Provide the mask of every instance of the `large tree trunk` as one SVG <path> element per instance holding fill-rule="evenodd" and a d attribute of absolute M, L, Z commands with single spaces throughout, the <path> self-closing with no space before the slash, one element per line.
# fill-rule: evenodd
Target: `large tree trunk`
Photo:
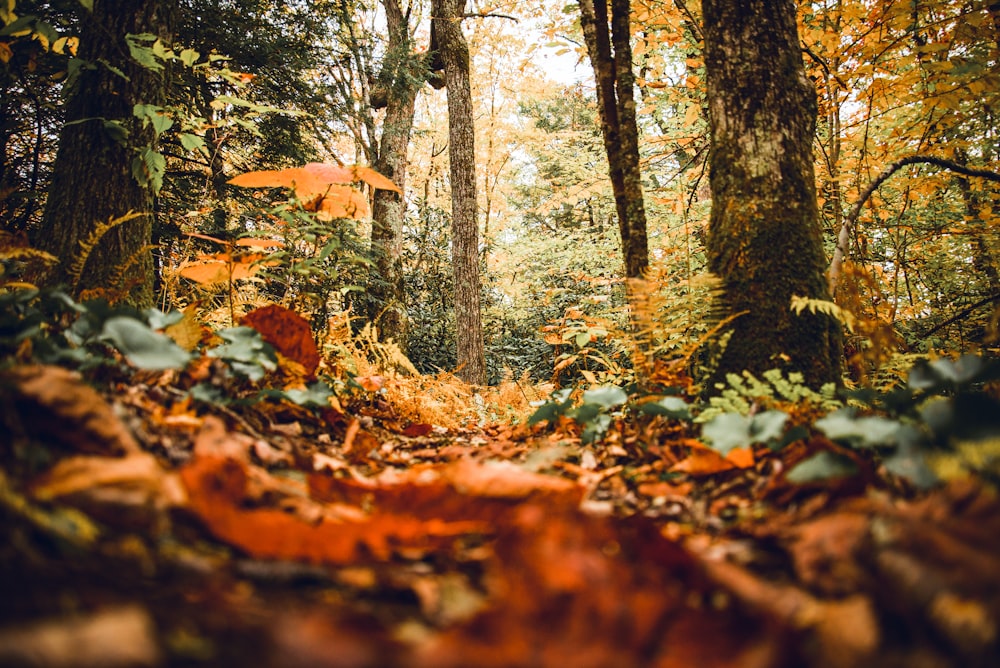
<path fill-rule="evenodd" d="M 473 114 L 471 94 L 469 49 L 460 26 L 466 0 L 433 0 L 433 28 L 443 64 L 448 103 L 450 176 L 452 199 L 452 251 L 454 271 L 458 376 L 470 384 L 484 385 L 486 381 L 485 357 L 480 309 L 480 287 Z"/>
<path fill-rule="evenodd" d="M 612 184 L 621 235 L 626 277 L 630 279 L 641 278 L 648 267 L 647 230 L 640 173 L 630 34 L 630 0 L 611 0 L 610 26 L 606 0 L 580 0 L 581 23 L 595 76 L 597 96 L 604 142 L 609 162 L 609 174 Z"/>
<path fill-rule="evenodd" d="M 405 190 L 407 154 L 414 119 L 416 95 L 423 81 L 418 72 L 417 56 L 413 53 L 407 20 L 398 0 L 381 0 L 386 12 L 389 37 L 387 61 L 389 70 L 387 74 L 386 115 L 374 169 L 392 180 L 401 190 Z M 373 197 L 372 249 L 375 263 L 375 279 L 369 282 L 369 318 L 378 325 L 381 340 L 393 339 L 404 351 L 407 344 L 408 324 L 402 255 L 405 203 L 402 195 L 391 190 L 376 190 Z"/>
<path fill-rule="evenodd" d="M 95 0 L 92 12 L 82 10 L 79 58 L 91 67 L 82 69 L 69 99 L 44 217 L 37 238 L 37 246 L 56 255 L 61 263 L 53 278 L 55 282 L 71 281 L 75 293 L 99 294 L 116 300 L 122 298 L 136 305 L 153 304 L 153 264 L 150 250 L 153 195 L 151 188 L 140 184 L 133 175 L 132 164 L 138 149 L 152 144 L 154 134 L 133 115 L 134 104 L 162 104 L 165 98 L 165 79 L 162 72 L 151 71 L 132 59 L 125 38 L 127 34 L 151 33 L 169 41 L 174 0 Z M 97 228 L 132 211 L 140 215 L 105 232 L 89 255 L 78 278 L 69 273 L 70 264 L 82 255 L 80 243 L 91 238 Z M 127 132 L 127 137 L 115 137 L 109 122 L 119 123 Z"/>
<path fill-rule="evenodd" d="M 705 54 L 711 135 L 711 178 L 712 206 L 708 244 L 709 268 L 724 281 L 720 315 L 735 317 L 726 330 L 732 333 L 709 383 L 724 379 L 726 373 L 748 370 L 756 374 L 776 367 L 802 372 L 808 385 L 814 386 L 841 379 L 841 338 L 839 324 L 831 317 L 806 311 L 798 316 L 790 310 L 792 296 L 829 300 L 819 226 L 811 145 L 817 116 L 816 94 L 804 71 L 796 26 L 796 3 L 792 0 L 704 0 Z"/>

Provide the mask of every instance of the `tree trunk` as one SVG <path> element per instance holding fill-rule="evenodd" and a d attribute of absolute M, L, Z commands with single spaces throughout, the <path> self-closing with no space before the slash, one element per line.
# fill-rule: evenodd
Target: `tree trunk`
<path fill-rule="evenodd" d="M 830 316 L 805 312 L 798 316 L 789 309 L 793 295 L 829 301 L 818 215 L 811 147 L 817 115 L 816 94 L 804 71 L 796 25 L 796 3 L 792 0 L 704 0 L 705 54 L 711 137 L 711 179 L 712 205 L 708 243 L 709 268 L 724 281 L 718 314 L 733 318 L 726 330 L 732 333 L 705 390 L 712 392 L 714 382 L 724 380 L 726 374 L 748 370 L 756 374 L 776 367 L 801 372 L 810 387 L 841 380 L 841 337 L 839 324 Z"/>
<path fill-rule="evenodd" d="M 401 190 L 405 190 L 407 154 L 414 119 L 416 95 L 423 80 L 416 71 L 418 66 L 409 35 L 409 25 L 398 0 L 381 0 L 386 12 L 389 37 L 387 61 L 389 69 L 386 99 L 387 110 L 374 169 L 392 180 Z M 369 282 L 369 318 L 376 323 L 381 340 L 394 340 L 403 351 L 407 348 L 408 322 L 402 256 L 403 226 L 405 203 L 402 195 L 391 190 L 376 190 L 373 197 L 372 249 L 375 263 L 375 279 Z"/>
<path fill-rule="evenodd" d="M 97 295 L 145 306 L 153 304 L 153 264 L 150 250 L 153 200 L 152 188 L 140 184 L 133 175 L 132 163 L 139 149 L 152 145 L 154 133 L 133 115 L 134 104 L 164 104 L 166 83 L 162 72 L 150 71 L 131 58 L 125 35 L 151 33 L 169 42 L 174 3 L 170 0 L 95 0 L 92 11 L 82 10 L 79 57 L 86 65 L 81 71 L 68 102 L 46 207 L 36 242 L 39 247 L 56 255 L 61 261 L 52 281 L 71 283 L 70 287 L 76 294 Z M 79 246 L 102 226 L 133 211 L 140 215 L 105 232 L 89 254 Z M 87 256 L 79 276 L 73 276 L 69 270 L 74 260 Z M 121 127 L 128 135 L 120 137 Z"/>
<path fill-rule="evenodd" d="M 452 201 L 452 252 L 454 272 L 458 377 L 473 385 L 484 385 L 486 381 L 485 357 L 480 308 L 480 287 L 473 114 L 471 94 L 469 49 L 461 29 L 465 0 L 433 0 L 433 26 L 444 67 L 444 75 L 448 101 L 450 178 Z"/>
<path fill-rule="evenodd" d="M 606 0 L 580 0 L 581 21 L 590 59 L 594 70 L 603 138 L 609 162 L 609 174 L 612 184 L 621 235 L 626 279 L 641 279 L 648 266 L 648 251 L 646 222 L 640 172 L 630 37 L 630 0 L 611 0 L 611 17 L 609 22 Z"/>

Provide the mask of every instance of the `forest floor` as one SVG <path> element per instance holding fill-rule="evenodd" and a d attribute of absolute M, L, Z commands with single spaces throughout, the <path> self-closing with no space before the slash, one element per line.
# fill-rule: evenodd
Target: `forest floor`
<path fill-rule="evenodd" d="M 918 494 L 854 452 L 862 474 L 818 485 L 791 485 L 781 473 L 812 451 L 836 446 L 818 436 L 776 452 L 763 447 L 727 460 L 695 440 L 684 425 L 659 418 L 614 422 L 600 442 L 584 446 L 574 423 L 447 429 L 401 419 L 376 393 L 345 408 L 313 410 L 274 400 L 241 407 L 192 402 L 168 372 L 83 380 L 78 374 L 53 366 L 19 365 L 2 374 L 0 404 L 9 431 L 0 450 L 0 666 L 642 666 L 755 668 L 769 666 L 1000 666 L 1000 503 L 992 489 L 972 479 Z"/>

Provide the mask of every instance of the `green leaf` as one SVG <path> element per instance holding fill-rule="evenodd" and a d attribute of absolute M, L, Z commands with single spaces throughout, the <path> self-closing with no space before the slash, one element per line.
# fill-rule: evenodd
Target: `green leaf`
<path fill-rule="evenodd" d="M 552 401 L 548 401 L 539 406 L 533 414 L 529 418 L 527 422 L 528 426 L 532 426 L 542 421 L 551 421 L 558 416 L 561 412 L 558 404 Z"/>
<path fill-rule="evenodd" d="M 128 130 L 122 123 L 121 121 L 115 120 L 103 120 L 102 122 L 104 130 L 113 141 L 122 146 L 126 144 L 129 135 Z"/>
<path fill-rule="evenodd" d="M 101 334 L 101 338 L 112 342 L 126 357 L 131 364 L 139 369 L 153 370 L 179 369 L 185 367 L 191 356 L 168 337 L 152 330 L 145 324 L 133 318 L 117 316 L 106 320 Z"/>
<path fill-rule="evenodd" d="M 727 413 L 717 416 L 703 426 L 702 438 L 708 441 L 712 448 L 724 455 L 734 448 L 748 447 L 755 443 L 764 443 L 778 439 L 782 436 L 788 415 L 781 411 L 771 410 L 750 417 L 735 413 Z"/>
<path fill-rule="evenodd" d="M 273 370 L 277 368 L 277 359 L 272 347 L 263 340 L 259 332 L 249 327 L 236 327 L 218 331 L 219 336 L 228 342 L 209 350 L 206 354 L 211 357 L 221 358 L 236 363 L 250 363 L 259 365 L 268 370 Z"/>
<path fill-rule="evenodd" d="M 835 441 L 845 442 L 855 447 L 873 447 L 879 445 L 890 445 L 897 442 L 897 436 L 902 425 L 897 421 L 878 416 L 855 417 L 851 409 L 841 409 L 816 421 L 815 426 L 829 438 Z"/>
<path fill-rule="evenodd" d="M 80 4 L 88 11 L 93 12 L 93 8 L 94 0 L 79 0 Z"/>
<path fill-rule="evenodd" d="M 139 184 L 151 188 L 157 194 L 162 187 L 166 168 L 166 162 L 164 156 L 150 147 L 144 147 L 133 160 L 132 165 L 133 176 Z"/>
<path fill-rule="evenodd" d="M 847 477 L 856 473 L 857 469 L 853 462 L 845 458 L 826 451 L 822 451 L 804 460 L 791 469 L 785 477 L 789 481 L 798 484 L 827 480 L 834 478 Z"/>
<path fill-rule="evenodd" d="M 707 441 L 712 448 L 725 455 L 735 448 L 748 447 L 752 442 L 751 430 L 752 418 L 736 413 L 727 413 L 717 416 L 702 426 L 702 438 Z"/>
<path fill-rule="evenodd" d="M 199 59 L 200 55 L 195 49 L 187 48 L 182 50 L 179 57 L 182 63 L 188 67 L 192 67 L 197 60 Z"/>
<path fill-rule="evenodd" d="M 611 385 L 607 385 L 596 388 L 584 392 L 582 400 L 586 404 L 597 404 L 606 409 L 615 407 L 624 404 L 628 399 L 628 395 L 622 388 Z"/>
<path fill-rule="evenodd" d="M 587 422 L 581 434 L 581 441 L 586 444 L 591 443 L 601 438 L 606 432 L 611 423 L 611 416 L 607 414 L 603 413 L 595 416 L 592 420 Z"/>
<path fill-rule="evenodd" d="M 189 133 L 180 133 L 178 136 L 182 146 L 187 151 L 194 151 L 205 152 L 205 142 L 202 137 Z"/>
<path fill-rule="evenodd" d="M 318 381 L 308 386 L 306 389 L 292 389 L 286 390 L 282 393 L 287 399 L 298 405 L 303 406 L 311 405 L 320 406 L 329 406 L 329 399 L 333 394 L 332 389 L 324 383 Z"/>
<path fill-rule="evenodd" d="M 646 414 L 676 419 L 690 419 L 690 409 L 687 403 L 679 397 L 671 396 L 667 396 L 655 402 L 647 402 L 640 405 L 639 410 Z"/>
<path fill-rule="evenodd" d="M 130 34 L 126 35 L 126 42 L 131 56 L 134 60 L 147 69 L 154 71 L 159 71 L 163 69 L 163 64 L 158 61 L 154 53 L 153 49 L 140 43 L 140 40 L 155 40 L 155 36 L 147 33 L 145 34 Z"/>
<path fill-rule="evenodd" d="M 750 430 L 753 442 L 765 442 L 780 438 L 783 433 L 785 424 L 788 418 L 787 414 L 781 411 L 775 410 L 770 410 L 754 415 L 751 424 Z"/>
<path fill-rule="evenodd" d="M 156 105 L 136 104 L 133 109 L 134 116 L 142 120 L 144 127 L 151 124 L 157 137 L 170 128 L 173 124 L 173 120 L 165 114 L 164 108 Z"/>

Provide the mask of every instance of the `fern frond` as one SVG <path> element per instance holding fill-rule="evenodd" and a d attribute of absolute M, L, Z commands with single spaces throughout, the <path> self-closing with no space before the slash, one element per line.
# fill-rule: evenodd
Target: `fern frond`
<path fill-rule="evenodd" d="M 51 254 L 40 250 L 29 247 L 8 247 L 6 248 L 0 248 L 0 261 L 10 260 L 17 261 L 38 261 L 46 265 L 53 265 L 58 262 L 58 258 Z"/>
<path fill-rule="evenodd" d="M 792 295 L 790 309 L 798 315 L 801 315 L 803 311 L 807 309 L 814 314 L 820 313 L 833 318 L 842 324 L 848 331 L 853 333 L 856 320 L 854 315 L 849 311 L 843 309 L 832 301 L 796 296 Z"/>
<path fill-rule="evenodd" d="M 85 239 L 79 240 L 79 248 L 71 263 L 67 273 L 68 281 L 75 291 L 78 286 L 82 273 L 91 254 L 102 238 L 111 230 L 129 221 L 145 215 L 144 213 L 130 211 L 124 215 L 117 218 L 109 218 L 107 222 L 98 224 Z"/>

